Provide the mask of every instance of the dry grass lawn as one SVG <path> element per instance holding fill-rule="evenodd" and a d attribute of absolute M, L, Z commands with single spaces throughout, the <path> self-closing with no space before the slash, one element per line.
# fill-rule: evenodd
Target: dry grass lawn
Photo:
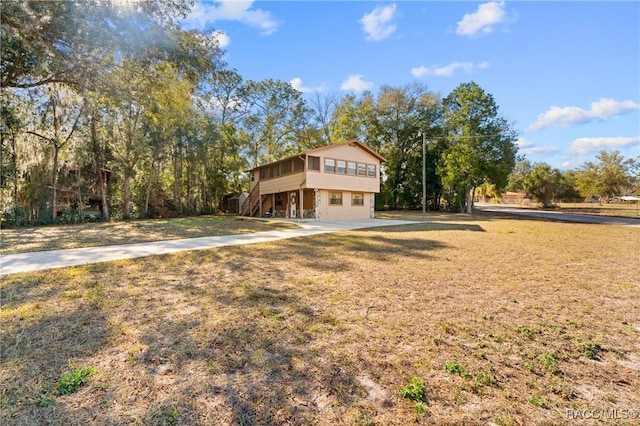
<path fill-rule="evenodd" d="M 490 424 L 505 425 L 570 424 L 566 409 L 618 409 L 616 424 L 637 424 L 637 419 L 621 418 L 640 406 L 640 229 L 634 228 L 439 214 L 430 216 L 430 223 L 314 236 L 264 244 L 185 253 L 3 277 L 1 306 L 0 424 L 25 425 L 41 424 L 322 425 Z M 85 366 L 98 370 L 75 392 L 59 396 L 56 381 L 66 373 Z M 423 380 L 425 396 L 416 402 L 400 396 L 400 391 L 414 376 Z"/>
<path fill-rule="evenodd" d="M 0 254 L 54 250 L 134 243 L 237 234 L 284 228 L 297 227 L 293 223 L 245 220 L 236 216 L 202 216 L 186 218 L 126 221 L 105 223 L 91 223 L 76 225 L 22 228 L 0 230 Z"/>

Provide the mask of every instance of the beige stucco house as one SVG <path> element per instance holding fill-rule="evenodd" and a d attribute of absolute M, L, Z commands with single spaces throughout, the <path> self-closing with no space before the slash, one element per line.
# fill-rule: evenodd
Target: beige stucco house
<path fill-rule="evenodd" d="M 250 193 L 241 206 L 241 215 L 259 217 L 270 216 L 288 218 L 314 218 L 320 220 L 359 219 L 374 218 L 375 194 L 380 192 L 380 166 L 385 160 L 382 156 L 358 141 L 354 140 L 305 151 L 306 152 L 249 170 L 250 182 Z"/>

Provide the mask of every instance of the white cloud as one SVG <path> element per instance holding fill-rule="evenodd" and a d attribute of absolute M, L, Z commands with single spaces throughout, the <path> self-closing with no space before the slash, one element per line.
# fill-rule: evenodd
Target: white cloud
<path fill-rule="evenodd" d="M 526 155 L 537 155 L 552 154 L 557 152 L 560 150 L 558 147 L 550 146 L 536 147 L 534 143 L 526 139 L 521 137 L 515 142 L 518 146 L 518 153 Z"/>
<path fill-rule="evenodd" d="M 371 12 L 364 15 L 359 22 L 362 24 L 364 32 L 367 34 L 366 41 L 380 41 L 390 36 L 395 31 L 396 27 L 395 23 L 392 22 L 395 17 L 397 7 L 395 3 L 390 5 L 377 7 Z"/>
<path fill-rule="evenodd" d="M 442 67 L 437 65 L 428 67 L 422 66 L 411 69 L 411 73 L 416 77 L 421 77 L 427 75 L 445 77 L 453 75 L 456 70 L 460 69 L 468 74 L 480 69 L 485 69 L 489 67 L 489 63 L 486 61 L 478 63 L 468 62 L 454 62 Z"/>
<path fill-rule="evenodd" d="M 373 82 L 368 82 L 363 80 L 363 75 L 359 74 L 353 74 L 348 77 L 341 85 L 341 89 L 347 91 L 352 90 L 357 92 L 361 92 L 369 89 L 373 87 Z"/>
<path fill-rule="evenodd" d="M 182 22 L 182 26 L 186 29 L 193 29 L 204 30 L 215 22 L 224 20 L 237 21 L 249 26 L 260 30 L 263 34 L 267 35 L 272 34 L 277 31 L 278 23 L 271 15 L 271 12 L 252 8 L 254 1 L 217 0 L 213 2 L 197 2 L 188 16 Z"/>
<path fill-rule="evenodd" d="M 222 31 L 218 31 L 214 34 L 214 38 L 217 40 L 219 48 L 224 48 L 230 44 L 230 39 L 228 35 Z"/>
<path fill-rule="evenodd" d="M 302 79 L 298 77 L 296 77 L 289 82 L 293 88 L 303 93 L 308 93 L 313 91 L 313 89 L 306 87 L 305 88 L 302 84 Z"/>
<path fill-rule="evenodd" d="M 412 74 L 416 77 L 421 77 L 427 74 L 429 69 L 422 65 L 422 66 L 416 68 L 412 68 L 411 70 L 411 74 Z"/>
<path fill-rule="evenodd" d="M 620 147 L 628 147 L 636 145 L 640 145 L 640 137 L 593 137 L 591 138 L 580 138 L 573 141 L 568 151 L 568 152 L 572 154 L 585 155 L 604 149 Z"/>
<path fill-rule="evenodd" d="M 504 1 L 497 2 L 492 2 L 480 4 L 476 12 L 464 15 L 461 21 L 457 22 L 456 34 L 463 36 L 476 36 L 480 34 L 485 35 L 491 33 L 495 25 L 503 22 L 507 19 L 507 15 L 504 9 L 506 5 Z"/>
<path fill-rule="evenodd" d="M 602 120 L 621 115 L 630 111 L 640 109 L 640 104 L 629 100 L 621 102 L 610 99 L 603 98 L 596 102 L 592 102 L 589 110 L 573 106 L 563 107 L 552 106 L 549 110 L 544 113 L 539 115 L 537 121 L 530 125 L 529 130 L 536 131 L 549 127 L 570 127 L 577 124 L 581 124 L 596 119 Z"/>
<path fill-rule="evenodd" d="M 520 137 L 516 142 L 517 145 L 519 149 L 523 149 L 533 147 L 534 145 L 534 143 L 526 139 L 527 138 Z"/>

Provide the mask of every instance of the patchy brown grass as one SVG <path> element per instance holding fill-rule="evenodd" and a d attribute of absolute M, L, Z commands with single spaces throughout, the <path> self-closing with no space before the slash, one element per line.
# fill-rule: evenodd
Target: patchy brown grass
<path fill-rule="evenodd" d="M 322 235 L 257 245 L 193 252 L 3 277 L 1 318 L 0 423 L 19 425 L 44 424 L 296 424 L 493 424 L 504 425 L 569 424 L 565 409 L 637 409 L 640 405 L 640 325 L 639 274 L 640 230 L 632 228 L 493 218 L 489 216 L 431 215 L 429 223 Z M 60 396 L 54 392 L 54 382 L 72 368 L 94 367 L 98 370 L 77 392 Z M 423 379 L 426 398 L 418 406 L 398 393 L 414 377 Z M 466 369 L 467 375 L 444 371 L 454 360 Z M 635 424 L 635 420 L 619 419 L 618 424 Z"/>
<path fill-rule="evenodd" d="M 5 254 L 78 248 L 168 240 L 248 233 L 282 228 L 297 227 L 293 223 L 249 220 L 234 216 L 201 216 L 187 218 L 146 220 L 59 226 L 7 229 L 0 230 L 0 254 Z"/>

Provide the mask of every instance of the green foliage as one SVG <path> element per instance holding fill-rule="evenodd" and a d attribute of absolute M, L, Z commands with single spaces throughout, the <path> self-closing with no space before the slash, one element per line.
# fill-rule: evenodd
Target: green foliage
<path fill-rule="evenodd" d="M 404 398 L 409 399 L 413 401 L 422 401 L 425 397 L 424 382 L 421 378 L 415 377 L 411 377 L 408 383 L 400 389 L 400 395 Z"/>
<path fill-rule="evenodd" d="M 599 359 L 599 353 L 604 350 L 601 345 L 597 343 L 591 342 L 581 342 L 580 345 L 580 350 L 583 355 L 589 359 L 595 360 Z"/>
<path fill-rule="evenodd" d="M 515 165 L 517 148 L 515 144 L 517 135 L 506 120 L 499 115 L 497 105 L 492 95 L 488 94 L 474 82 L 461 84 L 442 100 L 444 129 L 449 136 L 448 146 L 443 151 L 439 169 L 449 205 L 460 210 L 471 211 L 472 201 L 471 192 L 484 183 L 491 183 L 499 193 L 507 186 L 509 176 Z"/>
<path fill-rule="evenodd" d="M 548 165 L 544 163 L 540 163 L 533 166 L 530 172 L 523 178 L 523 188 L 528 195 L 534 197 L 542 203 L 543 207 L 550 207 L 554 199 L 564 191 L 565 187 L 565 183 L 561 172 L 557 169 L 553 169 Z"/>
<path fill-rule="evenodd" d="M 63 395 L 72 393 L 76 391 L 84 384 L 88 381 L 89 377 L 97 372 L 97 369 L 92 367 L 83 367 L 85 368 L 76 369 L 69 372 L 60 377 L 56 383 L 56 391 L 58 395 Z"/>
<path fill-rule="evenodd" d="M 492 386 L 497 384 L 497 379 L 496 381 L 495 377 L 490 374 L 483 371 L 479 371 L 475 376 L 474 379 L 474 383 L 477 387 Z"/>
<path fill-rule="evenodd" d="M 463 378 L 467 379 L 471 378 L 471 376 L 465 367 L 457 361 L 448 361 L 445 365 L 445 371 L 451 374 L 457 375 Z"/>
<path fill-rule="evenodd" d="M 544 352 L 546 353 L 541 354 L 539 358 L 542 364 L 547 371 L 554 374 L 558 372 L 559 370 L 555 353 L 548 352 Z"/>
<path fill-rule="evenodd" d="M 537 407 L 544 408 L 546 409 L 547 407 L 546 403 L 540 398 L 536 396 L 533 395 L 529 398 L 528 402 L 533 405 Z"/>
<path fill-rule="evenodd" d="M 534 339 L 535 335 L 540 334 L 540 330 L 531 326 L 521 325 L 516 327 L 516 330 L 518 333 L 523 339 L 530 340 Z"/>
<path fill-rule="evenodd" d="M 419 416 L 426 415 L 424 414 L 428 413 L 428 408 L 427 404 L 421 401 L 417 401 L 416 403 L 415 401 L 416 414 Z"/>
<path fill-rule="evenodd" d="M 633 193 L 637 193 L 640 188 L 640 177 L 637 172 L 640 163 L 640 159 L 625 159 L 619 151 L 608 152 L 603 150 L 596 157 L 596 162 L 586 162 L 582 168 L 577 171 L 575 175 L 576 184 L 583 196 L 588 198 L 597 197 L 602 201 L 606 201 L 615 196 L 625 195 Z"/>
<path fill-rule="evenodd" d="M 172 408 L 166 413 L 165 417 L 167 422 L 171 423 L 175 423 L 179 418 L 179 413 L 177 409 L 176 408 Z"/>

